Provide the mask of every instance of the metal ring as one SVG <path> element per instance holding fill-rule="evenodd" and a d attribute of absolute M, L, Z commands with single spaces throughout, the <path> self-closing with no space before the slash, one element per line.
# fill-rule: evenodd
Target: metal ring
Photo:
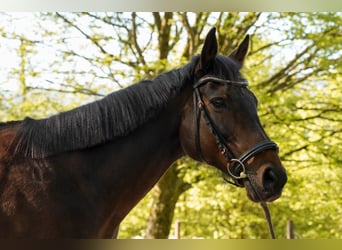
<path fill-rule="evenodd" d="M 242 179 L 247 178 L 247 175 L 245 165 L 238 159 L 231 159 L 229 163 L 227 163 L 227 170 L 230 176 L 235 179 Z M 241 171 L 239 176 L 234 175 L 232 172 L 231 172 L 229 167 L 231 162 L 235 162 L 239 163 L 242 168 L 242 173 Z"/>

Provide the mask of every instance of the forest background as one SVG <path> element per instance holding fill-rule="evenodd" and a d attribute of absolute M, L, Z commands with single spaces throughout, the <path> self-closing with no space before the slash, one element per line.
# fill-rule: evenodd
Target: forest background
<path fill-rule="evenodd" d="M 98 99 L 109 93 L 134 83 L 144 78 L 151 78 L 164 71 L 184 65 L 193 55 L 199 52 L 207 31 L 214 26 L 218 29 L 219 52 L 228 55 L 247 34 L 252 34 L 249 53 L 243 71 L 259 101 L 259 115 L 268 135 L 280 145 L 280 156 L 288 173 L 288 180 L 281 198 L 270 205 L 276 233 L 279 238 L 285 238 L 287 221 L 294 221 L 295 238 L 342 238 L 342 90 L 339 84 L 342 79 L 342 13 L 212 13 L 208 12 L 190 13 L 183 12 L 149 13 L 98 13 L 0 13 L 0 121 L 18 120 L 25 117 L 42 118 Z M 178 236 L 182 238 L 268 238 L 268 229 L 260 206 L 248 200 L 244 190 L 226 184 L 217 170 L 187 158 L 183 158 L 174 163 L 154 188 L 131 212 L 121 224 L 119 238 L 165 238 Z M 180 231 L 175 233 L 174 223 L 180 225 Z"/>

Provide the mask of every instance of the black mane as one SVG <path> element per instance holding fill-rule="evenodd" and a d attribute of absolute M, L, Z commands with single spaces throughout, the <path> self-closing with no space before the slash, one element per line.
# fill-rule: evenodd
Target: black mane
<path fill-rule="evenodd" d="M 181 68 L 164 73 L 151 80 L 145 80 L 121 90 L 111 93 L 102 99 L 66 112 L 61 113 L 45 119 L 37 120 L 27 118 L 23 120 L 20 126 L 16 137 L 12 144 L 14 153 L 22 154 L 26 157 L 35 158 L 42 158 L 63 152 L 88 148 L 103 143 L 114 140 L 119 137 L 127 135 L 156 115 L 165 107 L 169 100 L 177 94 L 181 89 L 186 81 L 190 79 L 194 63 L 194 60 L 187 65 Z"/>

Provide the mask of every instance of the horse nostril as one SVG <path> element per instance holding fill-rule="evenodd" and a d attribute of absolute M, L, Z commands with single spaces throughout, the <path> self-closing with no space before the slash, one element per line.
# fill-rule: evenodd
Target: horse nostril
<path fill-rule="evenodd" d="M 274 190 L 276 186 L 278 178 L 275 172 L 269 167 L 264 171 L 263 178 L 263 186 L 268 189 Z"/>

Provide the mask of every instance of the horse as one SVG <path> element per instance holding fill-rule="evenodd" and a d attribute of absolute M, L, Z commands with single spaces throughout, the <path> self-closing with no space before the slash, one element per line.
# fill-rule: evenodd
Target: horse
<path fill-rule="evenodd" d="M 228 176 L 231 183 L 239 187 L 244 187 L 250 200 L 254 202 L 270 202 L 280 197 L 287 178 L 286 171 L 279 158 L 277 144 L 271 141 L 264 130 L 257 115 L 257 98 L 248 88 L 248 82 L 240 72 L 249 46 L 249 34 L 229 56 L 219 54 L 215 27 L 207 33 L 201 52 L 181 67 L 162 73 L 150 80 L 144 80 L 109 94 L 101 99 L 76 108 L 44 119 L 33 119 L 29 117 L 19 121 L 12 121 L 0 124 L 0 238 L 110 238 L 117 232 L 119 224 L 129 212 L 157 182 L 173 162 L 181 157 L 186 156 L 213 166 Z"/>

